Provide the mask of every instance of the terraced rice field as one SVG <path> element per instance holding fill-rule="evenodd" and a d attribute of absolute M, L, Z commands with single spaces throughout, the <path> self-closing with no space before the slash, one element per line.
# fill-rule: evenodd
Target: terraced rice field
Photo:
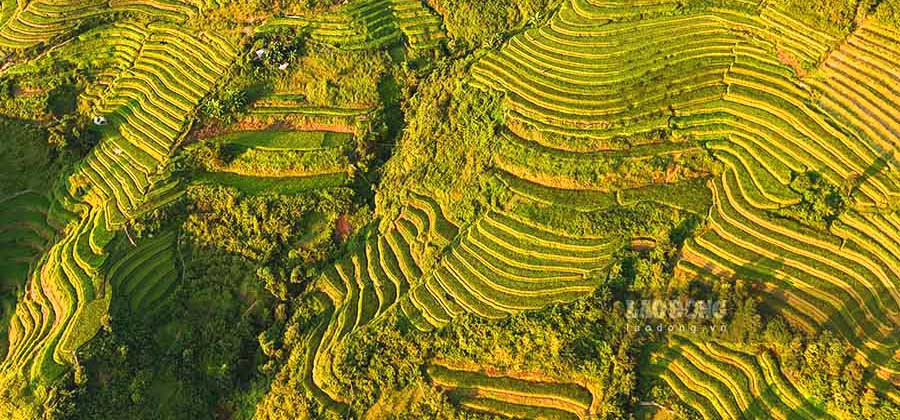
<path fill-rule="evenodd" d="M 546 381 L 473 371 L 433 363 L 427 369 L 427 374 L 434 385 L 449 392 L 450 398 L 465 408 L 503 417 L 555 419 L 587 419 L 598 413 L 591 411 L 594 397 L 590 390 L 578 384 Z"/>
<path fill-rule="evenodd" d="M 419 285 L 413 288 L 401 305 L 402 311 L 418 329 L 425 331 L 444 326 L 454 318 L 465 313 L 473 313 L 489 319 L 499 319 L 522 311 L 539 308 L 547 304 L 572 301 L 593 291 L 598 284 L 593 275 L 605 269 L 618 243 L 610 238 L 579 238 L 558 234 L 504 213 L 496 212 L 486 215 L 473 225 L 461 233 L 430 275 Z"/>
<path fill-rule="evenodd" d="M 319 324 L 307 339 L 306 382 L 303 386 L 325 407 L 341 413 L 344 401 L 331 381 L 335 348 L 351 333 L 382 316 L 388 311 L 396 311 L 401 301 L 420 280 L 422 269 L 413 251 L 427 243 L 443 248 L 456 236 L 458 228 L 446 219 L 439 204 L 426 196 L 412 195 L 410 206 L 387 232 L 371 235 L 366 241 L 364 246 L 348 259 L 341 261 L 316 281 L 317 296 L 325 310 Z"/>
<path fill-rule="evenodd" d="M 289 16 L 273 18 L 257 29 L 264 32 L 286 27 L 301 28 L 308 31 L 312 39 L 348 49 L 369 49 L 402 42 L 414 50 L 426 50 L 434 48 L 446 38 L 440 18 L 420 0 L 355 0 L 344 5 L 335 13 L 312 16 Z"/>
<path fill-rule="evenodd" d="M 567 2 L 549 24 L 513 37 L 499 52 L 487 55 L 472 68 L 476 82 L 506 94 L 512 131 L 534 143 L 533 147 L 587 155 L 620 148 L 613 140 L 619 135 L 668 127 L 704 145 L 724 166 L 724 173 L 710 184 L 714 202 L 709 221 L 710 231 L 687 244 L 681 268 L 690 273 L 710 272 L 758 281 L 769 293 L 769 299 L 803 325 L 835 329 L 850 340 L 881 378 L 891 378 L 897 386 L 898 313 L 895 211 L 885 210 L 898 194 L 896 102 L 897 33 L 872 21 L 863 25 L 844 42 L 815 31 L 771 5 L 760 10 L 735 1 L 732 9 L 700 10 L 682 15 L 657 15 L 644 4 L 614 6 L 578 0 Z M 825 234 L 771 216 L 767 213 L 799 203 L 801 197 L 789 187 L 793 174 L 814 169 L 836 186 L 853 179 L 854 210 L 846 212 Z M 568 202 L 583 210 L 594 210 L 612 204 L 612 194 L 559 191 L 502 174 L 510 187 L 542 202 Z M 738 417 L 753 406 L 722 401 L 720 405 L 699 407 L 705 417 Z M 669 371 L 669 385 L 685 384 L 684 371 Z M 616 19 L 640 11 L 646 18 L 635 22 Z M 691 405 L 707 396 L 682 393 Z M 783 62 L 785 54 L 802 63 L 793 67 Z M 722 387 L 733 391 L 745 387 L 725 382 Z M 773 411 L 788 419 L 792 412 Z M 672 4 L 658 3 L 661 11 Z"/>
<path fill-rule="evenodd" d="M 96 333 L 112 297 L 103 277 L 109 257 L 106 248 L 126 220 L 141 211 L 148 202 L 171 199 L 172 183 L 164 180 L 161 171 L 175 144 L 185 133 L 193 110 L 231 65 L 238 51 L 231 42 L 214 34 L 192 35 L 169 23 L 157 22 L 141 27 L 129 25 L 116 27 L 126 34 L 109 45 L 137 45 L 113 51 L 112 56 L 123 55 L 120 72 L 107 78 L 108 87 L 97 93 L 96 113 L 109 119 L 101 141 L 81 163 L 69 181 L 86 185 L 77 191 L 64 182 L 53 194 L 72 221 L 32 273 L 23 298 L 17 306 L 9 328 L 10 350 L 2 365 L 4 372 L 46 379 L 57 378 L 72 361 L 74 351 Z M 113 2 L 122 7 L 144 11 L 148 6 L 140 2 Z M 24 19 L 44 2 L 33 2 L 14 19 Z M 11 18 L 0 33 L 13 26 Z M 85 13 L 93 13 L 90 5 L 85 4 Z"/>
<path fill-rule="evenodd" d="M 108 221 L 113 226 L 120 223 L 139 209 L 144 197 L 155 180 L 175 144 L 183 135 L 191 114 L 201 98 L 214 87 L 220 75 L 226 72 L 237 52 L 226 39 L 208 35 L 202 39 L 180 31 L 173 26 L 162 24 L 150 24 L 151 33 L 142 46 L 131 67 L 119 75 L 104 95 L 96 113 L 107 118 L 110 124 L 104 139 L 82 163 L 79 175 L 89 180 L 91 187 L 86 200 L 95 205 L 105 205 L 108 211 Z"/>
<path fill-rule="evenodd" d="M 883 208 L 900 193 L 897 175 L 887 170 L 892 132 L 891 72 L 886 72 L 849 100 L 846 96 L 849 75 L 835 71 L 826 80 L 802 82 L 804 69 L 824 61 L 826 68 L 838 67 L 841 50 L 829 51 L 838 41 L 808 28 L 772 6 L 735 2 L 732 9 L 699 10 L 679 15 L 655 15 L 638 5 L 614 7 L 577 0 L 566 2 L 550 23 L 515 36 L 496 53 L 489 53 L 471 68 L 476 84 L 504 93 L 510 119 L 504 143 L 495 159 L 498 178 L 516 195 L 527 201 L 591 211 L 648 200 L 678 208 L 680 201 L 701 204 L 684 210 L 708 217 L 709 231 L 686 244 L 679 270 L 696 274 L 709 272 L 750 279 L 768 291 L 767 298 L 802 324 L 835 329 L 858 349 L 871 368 L 888 378 L 896 374 L 899 318 L 894 214 L 875 216 L 871 209 Z M 422 224 L 399 222 L 364 253 L 338 266 L 328 278 L 323 296 L 335 304 L 332 324 L 322 323 L 321 341 L 328 344 L 375 318 L 393 304 L 420 331 L 431 331 L 468 312 L 491 320 L 577 298 L 598 286 L 591 273 L 602 272 L 622 238 L 570 238 L 503 211 L 491 211 L 460 232 L 430 270 L 422 270 L 414 251 Z M 827 415 L 784 378 L 771 355 L 751 355 L 720 345 L 680 340 L 670 348 L 671 357 L 662 377 L 680 399 L 708 418 L 772 415 L 777 418 L 821 418 Z M 561 168 L 586 168 L 608 158 L 630 156 L 636 159 L 702 152 L 707 149 L 723 166 L 721 175 L 706 181 L 714 170 L 685 174 L 668 183 L 661 179 L 616 187 L 599 179 L 579 183 L 577 173 L 560 173 Z M 845 214 L 830 233 L 821 233 L 766 213 L 800 203 L 801 197 L 789 187 L 793 175 L 813 168 L 837 186 L 855 178 L 855 209 Z M 507 416 L 542 417 L 518 401 L 482 397 L 480 391 L 458 391 L 462 406 Z M 328 390 L 328 357 L 320 354 L 336 344 L 313 345 L 310 387 L 329 404 L 341 404 L 338 390 Z M 691 141 L 622 148 L 617 137 L 667 128 Z M 382 258 L 390 247 L 395 282 L 359 281 L 375 254 Z M 865 25 L 840 48 L 877 36 Z M 881 116 L 877 126 L 854 127 L 861 113 Z M 865 69 L 880 63 L 871 55 L 852 54 Z M 646 17 L 638 22 L 613 20 L 639 11 Z M 842 102 L 853 105 L 843 115 L 829 110 Z M 778 57 L 791 56 L 799 63 L 794 69 Z M 827 93 L 816 103 L 813 88 Z M 435 367 L 439 377 L 455 374 Z M 658 6 L 665 11 L 673 5 L 661 1 Z M 444 387 L 459 389 L 446 379 Z M 379 284 L 393 285 L 388 293 Z"/>
<path fill-rule="evenodd" d="M 330 106 L 321 106 L 310 104 L 304 94 L 295 92 L 293 89 L 277 90 L 252 103 L 247 111 L 245 119 L 256 121 L 262 121 L 270 124 L 287 121 L 293 122 L 294 125 L 306 129 L 317 129 L 347 132 L 352 132 L 356 126 L 371 118 L 376 108 L 356 106 L 352 107 Z"/>
<path fill-rule="evenodd" d="M 444 208 L 432 199 L 416 194 L 409 197 L 409 204 L 387 231 L 372 235 L 361 249 L 326 272 L 317 283 L 321 305 L 327 309 L 317 328 L 308 336 L 307 389 L 324 406 L 341 413 L 345 402 L 333 380 L 334 352 L 352 333 L 392 311 L 397 313 L 419 330 L 428 331 L 444 326 L 455 317 L 465 313 L 496 319 L 556 302 L 569 302 L 594 290 L 599 282 L 590 275 L 605 268 L 619 242 L 609 238 L 575 238 L 551 231 L 509 214 L 494 212 L 481 218 L 477 224 L 463 231 L 446 219 Z M 437 255 L 436 261 L 429 257 Z"/>
<path fill-rule="evenodd" d="M 84 19 L 112 13 L 131 13 L 174 22 L 183 22 L 198 11 L 192 2 L 176 0 L 111 0 L 107 3 L 90 0 L 38 0 L 28 2 L 20 1 L 4 2 L 4 10 L 10 4 L 10 10 L 5 10 L 0 17 L 0 49 L 25 49 L 49 41 L 55 36 L 66 34 L 74 29 Z"/>
<path fill-rule="evenodd" d="M 499 319 L 554 303 L 570 302 L 594 291 L 601 281 L 598 276 L 605 271 L 612 260 L 612 253 L 624 245 L 622 238 L 574 236 L 558 232 L 517 215 L 494 210 L 462 230 L 446 218 L 444 208 L 428 196 L 413 194 L 398 218 L 383 232 L 373 232 L 362 248 L 327 271 L 317 284 L 319 306 L 326 308 L 315 329 L 307 338 L 306 390 L 323 406 L 338 413 L 346 411 L 346 403 L 332 378 L 335 353 L 342 342 L 351 339 L 353 333 L 369 324 L 376 322 L 388 312 L 396 312 L 416 329 L 425 332 L 441 328 L 458 316 L 471 314 L 489 319 Z M 469 399 L 465 406 L 498 414 L 531 417 L 551 414 L 557 418 L 579 418 L 585 413 L 565 403 L 562 409 L 530 407 L 511 394 L 499 399 Z M 507 380 L 495 378 L 500 384 Z"/>
<path fill-rule="evenodd" d="M 287 195 L 307 190 L 332 188 L 347 184 L 351 178 L 353 170 L 349 156 L 353 146 L 351 134 L 325 131 L 265 131 L 237 132 L 205 141 L 223 148 L 229 156 L 228 162 L 219 163 L 193 178 L 192 183 L 227 185 L 250 194 L 276 191 Z M 185 152 L 189 153 L 195 148 L 187 147 Z"/>
<path fill-rule="evenodd" d="M 129 249 L 122 255 L 118 256 L 110 266 L 108 272 L 108 287 L 112 288 L 114 298 L 112 304 L 123 304 L 135 313 L 148 314 L 159 308 L 159 304 L 174 290 L 179 276 L 176 258 L 176 234 L 170 230 L 152 238 L 142 240 L 134 247 Z"/>
<path fill-rule="evenodd" d="M 565 0 L 546 20 L 536 19 L 500 38 L 499 47 L 480 49 L 466 61 L 464 85 L 502 96 L 504 117 L 491 133 L 491 151 L 476 182 L 491 194 L 465 222 L 455 218 L 456 193 L 411 187 L 392 214 L 370 209 L 376 220 L 340 248 L 343 256 L 303 286 L 318 310 L 300 343 L 301 388 L 317 405 L 337 417 L 349 415 L 356 403 L 339 380 L 339 358 L 355 335 L 385 319 L 398 319 L 405 332 L 427 336 L 466 316 L 493 321 L 579 300 L 594 293 L 622 254 L 653 249 L 656 241 L 632 226 L 598 233 L 581 224 L 567 231 L 561 218 L 580 220 L 613 210 L 626 211 L 647 204 L 700 224 L 675 254 L 675 274 L 709 281 L 748 281 L 767 308 L 810 334 L 828 329 L 851 344 L 865 372 L 865 385 L 889 400 L 900 404 L 900 75 L 900 31 L 873 19 L 860 17 L 844 39 L 818 31 L 771 1 L 725 0 L 716 6 L 672 0 Z M 38 62 L 78 54 L 91 63 L 81 105 L 105 120 L 100 141 L 48 195 L 29 192 L 0 200 L 0 263 L 9 349 L 0 367 L 4 376 L 46 381 L 60 378 L 75 361 L 75 351 L 94 336 L 112 303 L 142 314 L 160 306 L 176 287 L 180 274 L 178 233 L 170 230 L 132 244 L 126 230 L 136 217 L 178 198 L 184 189 L 167 166 L 196 119 L 198 105 L 227 80 L 247 41 L 185 25 L 219 3 L 167 0 L 37 0 L 4 3 L 0 11 L 0 55 L 34 51 Z M 293 193 L 353 185 L 358 178 L 357 124 L 380 116 L 381 109 L 313 107 L 296 92 L 275 91 L 252 103 L 241 117 L 289 128 L 234 132 L 183 147 L 186 154 L 206 145 L 226 151 L 188 182 L 232 186 L 246 193 Z M 703 418 L 833 418 L 827 407 L 785 372 L 774 352 L 717 340 L 669 335 L 644 373 L 659 378 L 677 400 Z M 328 13 L 306 16 L 265 16 L 265 23 L 243 31 L 247 39 L 290 29 L 316 43 L 347 50 L 388 48 L 402 43 L 411 50 L 455 61 L 440 15 L 422 0 L 352 0 Z M 506 418 L 593 419 L 602 396 L 587 384 L 432 360 L 422 367 L 430 383 L 460 409 Z M 808 202 L 795 181 L 812 172 L 848 197 L 839 215 L 818 226 L 793 219 L 789 211 Z M 76 31 L 80 21 L 119 13 L 129 18 L 80 32 L 75 38 L 53 45 Z"/>
<path fill-rule="evenodd" d="M 675 335 L 665 353 L 657 355 L 653 365 L 654 374 L 662 378 L 682 401 L 694 409 L 704 418 L 733 418 L 819 419 L 832 417 L 820 407 L 804 397 L 804 393 L 783 376 L 777 362 L 770 353 L 753 354 L 713 341 L 703 340 L 694 342 L 687 338 Z"/>
<path fill-rule="evenodd" d="M 897 157 L 897 140 L 900 136 L 900 116 L 897 112 L 898 79 L 897 72 L 900 67 L 900 33 L 872 20 L 863 25 L 835 50 L 831 52 L 822 64 L 822 78 L 810 78 L 810 84 L 822 93 L 818 102 L 828 113 L 847 127 L 851 127 L 858 136 L 865 139 L 882 159 L 891 161 L 895 166 Z"/>

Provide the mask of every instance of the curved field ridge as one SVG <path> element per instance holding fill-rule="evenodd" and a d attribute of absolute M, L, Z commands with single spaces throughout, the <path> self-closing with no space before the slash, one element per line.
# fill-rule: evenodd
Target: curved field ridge
<path fill-rule="evenodd" d="M 743 197 L 734 172 L 727 171 L 714 184 L 714 206 L 709 223 L 711 230 L 685 245 L 686 264 L 700 266 L 704 271 L 752 279 L 771 292 L 772 299 L 781 301 L 820 327 L 835 330 L 849 340 L 875 368 L 894 374 L 900 362 L 895 353 L 898 346 L 898 311 L 896 259 L 873 245 L 872 228 L 863 217 L 842 219 L 848 221 L 847 234 L 854 241 L 843 241 L 764 214 Z M 849 223 L 857 227 L 851 232 Z M 896 245 L 896 232 L 892 239 Z"/>
<path fill-rule="evenodd" d="M 706 147 L 723 165 L 722 175 L 712 183 L 714 206 L 709 215 L 708 232 L 686 243 L 682 269 L 757 281 L 772 302 L 798 325 L 816 329 L 829 328 L 839 332 L 855 346 L 879 377 L 900 385 L 900 341 L 900 276 L 895 208 L 900 196 L 897 156 L 900 133 L 897 72 L 900 65 L 900 44 L 897 31 L 866 21 L 844 41 L 818 32 L 766 1 L 760 6 L 737 1 L 720 8 L 696 7 L 676 11 L 674 2 L 609 2 L 570 0 L 544 25 L 514 36 L 498 51 L 487 54 L 471 67 L 475 84 L 504 93 L 510 130 L 542 150 L 556 150 L 560 153 L 598 153 L 619 147 L 616 139 L 667 128 Z M 796 175 L 812 171 L 849 194 L 851 207 L 828 229 L 813 229 L 772 214 L 801 202 L 802 197 L 789 186 Z M 501 172 L 501 178 L 514 190 L 544 203 L 566 197 L 529 179 L 517 179 Z M 592 197 L 576 207 L 587 210 L 603 207 L 611 198 L 591 191 Z M 429 323 L 439 325 L 449 317 L 434 304 Z M 519 175 L 525 172 L 501 159 L 500 169 Z M 505 301 L 494 299 L 493 310 L 503 312 Z M 484 259 L 491 255 L 478 248 L 476 253 Z"/>
<path fill-rule="evenodd" d="M 804 393 L 783 375 L 774 357 L 768 351 L 756 355 L 725 344 L 707 340 L 695 342 L 687 338 L 675 335 L 665 353 L 655 356 L 654 369 L 658 370 L 658 375 L 681 401 L 706 419 L 772 418 L 777 419 L 825 419 L 833 417 L 804 397 Z"/>
<path fill-rule="evenodd" d="M 63 365 L 72 363 L 73 351 L 90 338 L 99 326 L 100 318 L 108 306 L 110 295 L 105 292 L 99 272 L 107 257 L 100 251 L 113 237 L 105 228 L 102 209 L 91 209 L 82 203 L 77 210 L 81 212 L 79 220 L 69 225 L 63 235 L 45 254 L 26 287 L 24 298 L 17 304 L 15 314 L 10 322 L 9 350 L 1 367 L 6 374 L 25 373 L 31 378 L 53 379 L 64 371 Z"/>
<path fill-rule="evenodd" d="M 555 419 L 584 419 L 591 418 L 598 413 L 592 411 L 594 396 L 588 388 L 576 383 L 543 381 L 523 377 L 456 368 L 438 363 L 433 363 L 427 367 L 426 371 L 433 384 L 446 392 L 451 400 L 465 408 L 503 417 Z"/>
<path fill-rule="evenodd" d="M 112 288 L 114 296 L 112 304 L 125 304 L 133 313 L 146 313 L 151 311 L 172 292 L 177 282 L 178 276 L 175 252 L 176 243 L 176 234 L 170 230 L 154 237 L 140 241 L 137 246 L 128 248 L 126 252 L 116 258 L 111 258 L 111 263 L 107 274 L 108 284 Z"/>
<path fill-rule="evenodd" d="M 120 72 L 131 66 L 149 33 L 147 25 L 135 23 L 129 20 L 123 20 L 107 25 L 99 26 L 81 34 L 69 41 L 55 46 L 47 51 L 39 60 L 46 62 L 50 65 L 54 62 L 74 55 L 92 64 L 84 70 L 91 78 L 92 82 L 86 86 L 81 96 L 85 101 L 91 104 L 96 104 L 100 102 L 102 93 L 111 85 Z"/>
<path fill-rule="evenodd" d="M 149 25 L 149 32 L 131 66 L 119 74 L 103 94 L 96 113 L 108 119 L 107 135 L 80 164 L 79 175 L 88 180 L 91 186 L 86 199 L 94 205 L 105 205 L 109 211 L 108 222 L 114 227 L 133 215 L 140 206 L 163 163 L 169 156 L 172 148 L 185 131 L 190 117 L 202 97 L 212 89 L 231 64 L 238 51 L 226 39 L 210 34 L 199 36 L 190 35 L 172 26 L 156 23 Z"/>
<path fill-rule="evenodd" d="M 414 288 L 401 305 L 402 310 L 416 328 L 425 331 L 442 327 L 455 317 L 465 313 L 471 313 L 490 319 L 498 319 L 526 310 L 537 309 L 549 304 L 569 302 L 594 291 L 598 284 L 596 274 L 606 269 L 620 242 L 606 238 L 575 238 L 556 233 L 506 213 L 495 211 L 487 214 L 461 233 L 422 284 Z"/>
<path fill-rule="evenodd" d="M 474 225 L 462 230 L 447 219 L 440 204 L 426 195 L 411 194 L 404 209 L 386 231 L 372 233 L 360 248 L 328 270 L 316 281 L 317 299 L 325 310 L 321 321 L 308 337 L 305 388 L 318 402 L 332 411 L 346 414 L 347 409 L 340 388 L 332 379 L 336 352 L 342 342 L 355 331 L 377 320 L 390 311 L 397 313 L 415 328 L 426 331 L 441 327 L 455 317 L 465 313 L 495 319 L 558 302 L 568 302 L 592 292 L 600 283 L 595 273 L 606 269 L 619 242 L 608 238 L 580 238 L 565 236 L 504 212 L 493 211 L 481 217 Z"/>
<path fill-rule="evenodd" d="M 342 7 L 336 13 L 314 16 L 286 16 L 271 19 L 257 30 L 268 31 L 283 27 L 297 27 L 307 29 L 313 39 L 348 49 L 359 49 L 376 48 L 403 40 L 414 50 L 424 50 L 434 48 L 446 38 L 440 18 L 420 0 L 356 0 Z"/>
<path fill-rule="evenodd" d="M 427 196 L 412 194 L 409 198 L 409 205 L 395 222 L 384 232 L 372 232 L 359 249 L 327 270 L 315 283 L 315 296 L 324 310 L 319 323 L 308 336 L 303 387 L 325 408 L 336 413 L 345 414 L 347 409 L 340 391 L 331 379 L 335 353 L 340 344 L 353 332 L 376 320 L 395 307 L 423 275 L 422 253 L 414 250 L 429 247 L 444 248 L 457 234 L 458 228 L 447 220 L 439 204 Z"/>
<path fill-rule="evenodd" d="M 149 205 L 167 202 L 177 195 L 176 183 L 160 182 L 159 170 L 167 160 L 173 146 L 186 130 L 190 116 L 202 97 L 206 95 L 230 66 L 237 53 L 229 41 L 214 34 L 193 35 L 167 24 L 151 23 L 144 29 L 147 33 L 130 67 L 118 73 L 100 97 L 97 113 L 107 117 L 110 123 L 104 129 L 101 141 L 80 164 L 68 181 L 57 186 L 53 196 L 70 220 L 59 239 L 45 254 L 33 273 L 10 324 L 9 352 L 0 367 L 6 375 L 25 375 L 32 380 L 51 381 L 63 373 L 66 365 L 73 363 L 73 352 L 97 332 L 102 316 L 107 312 L 114 289 L 106 284 L 107 246 L 116 237 L 116 230 L 132 216 Z M 151 295 L 141 295 L 138 301 L 156 299 Z"/>
<path fill-rule="evenodd" d="M 25 49 L 48 41 L 56 36 L 65 34 L 73 30 L 84 19 L 111 13 L 124 12 L 139 14 L 152 18 L 178 22 L 183 22 L 196 13 L 197 9 L 193 2 L 177 0 L 111 0 L 107 1 L 87 0 L 35 0 L 33 1 L 11 1 L 17 6 L 4 21 L 0 21 L 0 49 Z"/>
<path fill-rule="evenodd" d="M 546 25 L 512 38 L 498 53 L 486 55 L 471 69 L 477 83 L 506 93 L 514 128 L 547 147 L 584 151 L 602 149 L 615 136 L 674 126 L 699 135 L 740 141 L 749 154 L 761 159 L 773 176 L 783 181 L 789 172 L 822 167 L 827 180 L 839 185 L 846 179 L 857 177 L 861 205 L 881 205 L 899 196 L 898 182 L 877 168 L 885 152 L 869 143 L 834 126 L 835 122 L 821 114 L 818 108 L 810 105 L 810 92 L 794 80 L 793 72 L 778 59 L 778 46 L 790 44 L 785 27 L 769 23 L 774 12 L 757 16 L 731 10 L 697 10 L 691 14 L 653 17 L 636 22 L 610 22 L 593 6 L 574 1 L 565 4 L 557 16 Z M 823 40 L 808 48 L 817 51 Z M 750 36 L 753 31 L 765 36 Z"/>

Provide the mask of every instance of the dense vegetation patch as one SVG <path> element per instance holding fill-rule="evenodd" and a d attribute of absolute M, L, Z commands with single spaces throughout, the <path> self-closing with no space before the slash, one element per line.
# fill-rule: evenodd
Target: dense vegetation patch
<path fill-rule="evenodd" d="M 829 183 L 818 174 L 810 172 L 796 174 L 790 185 L 791 189 L 798 193 L 802 197 L 800 203 L 781 210 L 781 215 L 792 218 L 817 228 L 824 229 L 831 226 L 848 207 L 849 199 L 839 187 Z"/>
<path fill-rule="evenodd" d="M 444 23 L 451 38 L 458 42 L 463 49 L 482 47 L 496 47 L 509 34 L 526 26 L 540 22 L 547 17 L 552 10 L 560 4 L 560 0 L 491 0 L 474 2 L 469 0 L 432 0 L 428 2 L 444 17 Z"/>
<path fill-rule="evenodd" d="M 315 191 L 293 196 L 246 196 L 236 191 L 218 187 L 195 186 L 189 189 L 187 195 L 187 207 L 188 215 L 184 223 L 184 231 L 197 243 L 241 256 L 258 265 L 265 271 L 265 267 L 297 267 L 291 274 L 293 283 L 305 279 L 313 265 L 324 260 L 333 237 L 332 230 L 338 217 L 351 211 L 350 190 L 338 189 L 326 192 Z M 287 274 L 281 272 L 283 282 Z"/>
<path fill-rule="evenodd" d="M 820 30 L 837 34 L 847 33 L 851 30 L 851 26 L 857 16 L 857 8 L 864 8 L 871 2 L 854 0 L 834 0 L 811 2 L 799 0 L 778 1 L 787 12 Z"/>
<path fill-rule="evenodd" d="M 0 118 L 0 132 L 4 133 L 5 139 L 0 145 L 0 164 L 5 168 L 4 175 L 0 180 L 0 194 L 6 195 L 23 190 L 43 190 L 48 187 L 52 179 L 52 175 L 55 171 L 52 159 L 52 150 L 46 140 L 47 133 L 39 126 L 23 121 L 5 118 Z"/>

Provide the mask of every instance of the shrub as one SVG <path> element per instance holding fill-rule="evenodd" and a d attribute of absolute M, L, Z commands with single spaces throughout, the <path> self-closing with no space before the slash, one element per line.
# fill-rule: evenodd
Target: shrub
<path fill-rule="evenodd" d="M 551 10 L 560 4 L 560 0 L 487 0 L 474 2 L 469 0 L 443 0 L 439 2 L 432 0 L 431 4 L 435 3 L 434 8 L 444 17 L 444 23 L 451 38 L 459 42 L 463 49 L 482 46 L 498 46 L 506 34 L 510 31 L 521 27 L 527 23 L 533 24 L 549 14 Z"/>
<path fill-rule="evenodd" d="M 799 0 L 781 0 L 780 2 L 791 15 L 809 24 L 818 29 L 837 34 L 844 33 L 850 30 L 850 25 L 856 14 L 857 0 L 821 0 L 817 1 Z"/>
<path fill-rule="evenodd" d="M 782 216 L 794 219 L 814 227 L 822 229 L 827 228 L 846 210 L 849 198 L 840 188 L 830 183 L 816 172 L 807 172 L 796 174 L 790 185 L 791 189 L 800 194 L 802 198 L 801 202 L 780 211 Z"/>
<path fill-rule="evenodd" d="M 218 94 L 210 97 L 202 104 L 202 111 L 205 117 L 220 120 L 226 123 L 230 123 L 234 121 L 236 114 L 243 110 L 247 104 L 246 94 L 242 91 L 234 88 L 228 88 L 223 90 Z"/>

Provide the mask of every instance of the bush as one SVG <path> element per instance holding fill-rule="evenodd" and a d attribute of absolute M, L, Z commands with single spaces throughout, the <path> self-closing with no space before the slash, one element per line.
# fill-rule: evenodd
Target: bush
<path fill-rule="evenodd" d="M 227 88 L 205 100 L 201 108 L 205 117 L 219 120 L 229 124 L 234 121 L 238 112 L 243 111 L 247 104 L 246 94 L 242 91 L 234 88 Z"/>
<path fill-rule="evenodd" d="M 26 189 L 45 190 L 54 172 L 53 157 L 51 150 L 47 143 L 47 133 L 36 125 L 22 121 L 0 117 L 0 133 L 4 133 L 0 142 L 0 164 L 4 169 L 4 173 L 0 180 L 0 196 Z"/>
<path fill-rule="evenodd" d="M 266 271 L 266 275 L 275 276 L 283 282 L 287 276 L 280 272 L 299 264 L 312 265 L 322 262 L 335 245 L 330 240 L 327 234 L 316 241 L 308 242 L 304 239 L 313 235 L 308 232 L 311 223 L 319 217 L 326 219 L 325 228 L 333 226 L 339 214 L 350 212 L 352 191 L 342 188 L 325 191 L 313 191 L 291 196 L 269 195 L 255 196 L 242 194 L 233 189 L 200 185 L 187 188 L 188 216 L 182 226 L 194 243 L 232 254 L 240 255 L 254 263 L 279 269 Z"/>
<path fill-rule="evenodd" d="M 62 152 L 70 153 L 77 157 L 85 156 L 99 141 L 100 137 L 100 133 L 96 130 L 92 128 L 87 120 L 75 114 L 66 114 L 54 122 L 48 129 L 48 143 Z"/>
<path fill-rule="evenodd" d="M 896 29 L 900 30 L 900 0 L 884 0 L 877 3 L 878 4 L 874 14 L 874 18 L 886 25 L 892 26 Z"/>
<path fill-rule="evenodd" d="M 817 1 L 799 0 L 781 0 L 779 1 L 789 13 L 792 16 L 816 28 L 830 33 L 836 35 L 848 32 L 851 28 L 851 24 L 856 16 L 857 0 L 821 0 Z"/>
<path fill-rule="evenodd" d="M 790 185 L 791 189 L 800 194 L 802 198 L 801 202 L 780 211 L 781 216 L 791 218 L 816 228 L 823 229 L 829 228 L 834 221 L 846 210 L 849 199 L 840 188 L 830 183 L 815 172 L 805 172 L 807 173 L 796 174 Z"/>
<path fill-rule="evenodd" d="M 457 41 L 463 49 L 476 48 L 482 46 L 499 46 L 503 39 L 504 35 L 529 23 L 533 24 L 547 16 L 551 10 L 560 4 L 560 0 L 487 0 L 481 1 L 459 0 L 443 0 L 438 2 L 428 1 L 443 16 L 445 26 L 451 38 Z"/>

